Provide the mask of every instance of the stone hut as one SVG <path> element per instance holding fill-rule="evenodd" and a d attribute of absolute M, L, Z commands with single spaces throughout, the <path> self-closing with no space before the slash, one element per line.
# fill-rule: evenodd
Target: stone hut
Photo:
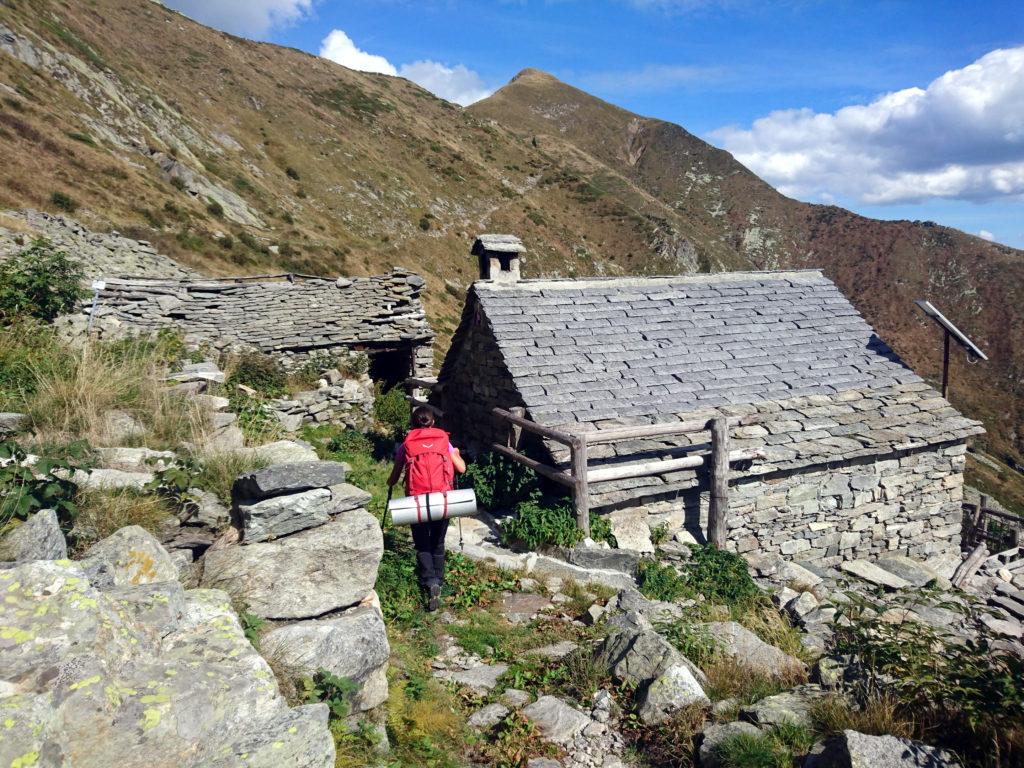
<path fill-rule="evenodd" d="M 506 239 L 479 238 L 473 253 L 481 256 L 481 279 L 469 289 L 462 319 L 432 395 L 457 439 L 472 455 L 507 440 L 508 427 L 491 409 L 521 407 L 532 421 L 572 433 L 719 416 L 748 417 L 732 431 L 732 448 L 762 450 L 762 460 L 732 467 L 726 546 L 741 553 L 774 552 L 827 565 L 889 551 L 921 558 L 959 553 L 966 440 L 982 431 L 979 423 L 965 418 L 896 356 L 827 277 L 818 270 L 705 274 L 643 278 L 519 279 L 518 254 Z M 702 541 L 708 506 L 708 473 L 702 467 L 589 486 L 590 510 L 689 531 Z M 707 449 L 707 433 L 596 445 L 589 455 L 591 468 L 645 460 L 670 459 Z M 536 438 L 522 450 L 557 467 L 567 467 L 568 451 L 558 443 Z M 490 242 L 501 242 L 503 250 L 490 259 Z"/>
<path fill-rule="evenodd" d="M 288 368 L 301 364 L 315 353 L 337 354 L 361 350 L 370 356 L 370 377 L 391 384 L 402 382 L 407 376 L 429 376 L 433 366 L 433 333 L 425 317 L 420 295 L 425 281 L 416 274 L 397 268 L 387 275 L 368 277 L 315 278 L 286 275 L 275 278 L 177 279 L 106 278 L 96 305 L 94 327 L 102 335 L 147 332 L 170 326 L 182 330 L 190 341 L 204 342 L 219 350 L 251 348 L 276 357 Z M 86 324 L 91 308 L 88 301 L 73 323 Z"/>

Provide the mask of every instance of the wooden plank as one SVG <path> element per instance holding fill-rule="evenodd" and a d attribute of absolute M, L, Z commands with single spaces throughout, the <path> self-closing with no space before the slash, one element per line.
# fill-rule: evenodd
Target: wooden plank
<path fill-rule="evenodd" d="M 491 449 L 535 471 L 544 477 L 552 481 L 571 488 L 573 487 L 573 481 L 569 474 L 528 457 L 509 447 L 495 442 Z"/>
<path fill-rule="evenodd" d="M 590 535 L 589 504 L 588 472 L 587 441 L 582 437 L 575 437 L 570 445 L 571 455 L 571 472 L 573 484 L 573 494 L 578 526 L 588 539 Z"/>
<path fill-rule="evenodd" d="M 406 379 L 406 385 L 409 387 L 415 387 L 430 390 L 437 386 L 437 378 L 426 378 L 410 377 Z"/>
<path fill-rule="evenodd" d="M 726 540 L 729 501 L 728 497 L 729 491 L 728 487 L 730 466 L 729 459 L 729 426 L 727 418 L 714 419 L 711 425 L 712 450 L 711 455 L 711 486 L 707 537 L 709 543 L 719 548 L 723 548 Z"/>
<path fill-rule="evenodd" d="M 440 409 L 427 402 L 410 395 L 406 395 L 405 398 L 413 408 L 420 407 L 425 407 L 431 410 L 434 414 L 436 418 L 440 419 L 444 418 L 444 412 Z"/>
<path fill-rule="evenodd" d="M 988 551 L 984 542 L 978 544 L 956 569 L 951 579 L 951 583 L 957 588 L 961 588 L 966 581 L 974 575 L 980 567 L 982 563 L 988 556 Z"/>
<path fill-rule="evenodd" d="M 568 433 L 541 425 L 531 420 L 524 417 L 517 416 L 504 409 L 499 408 L 495 408 L 491 410 L 495 416 L 504 419 L 521 427 L 526 430 L 540 435 L 556 441 L 571 447 L 576 437 Z"/>

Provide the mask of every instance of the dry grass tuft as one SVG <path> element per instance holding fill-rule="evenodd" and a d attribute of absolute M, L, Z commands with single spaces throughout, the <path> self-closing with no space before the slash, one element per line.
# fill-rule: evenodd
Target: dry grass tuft
<path fill-rule="evenodd" d="M 699 705 L 691 705 L 676 712 L 661 725 L 642 727 L 630 735 L 637 749 L 642 752 L 645 764 L 662 768 L 690 768 L 696 764 L 696 737 L 702 731 L 708 715 L 707 709 Z"/>
<path fill-rule="evenodd" d="M 133 490 L 123 489 L 114 491 L 82 490 L 76 500 L 79 512 L 73 528 L 74 554 L 79 555 L 92 544 L 111 535 L 121 528 L 132 525 L 138 525 L 153 533 L 157 531 L 160 523 L 175 513 L 165 498 L 153 494 L 145 495 Z"/>
<path fill-rule="evenodd" d="M 708 684 L 704 689 L 713 702 L 728 698 L 738 699 L 738 705 L 746 705 L 807 682 L 807 672 L 797 667 L 782 671 L 778 674 L 769 674 L 738 663 L 732 659 L 718 656 L 702 668 L 708 679 Z"/>
<path fill-rule="evenodd" d="M 870 735 L 893 735 L 905 738 L 915 738 L 915 722 L 911 719 L 906 719 L 897 698 L 883 694 L 870 697 L 859 709 L 855 708 L 843 697 L 836 695 L 824 697 L 812 705 L 811 716 L 817 730 L 827 735 L 836 734 L 846 730 L 853 730 Z"/>

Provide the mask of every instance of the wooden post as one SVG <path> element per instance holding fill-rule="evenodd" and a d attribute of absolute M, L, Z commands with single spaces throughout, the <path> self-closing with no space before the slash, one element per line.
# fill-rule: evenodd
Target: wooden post
<path fill-rule="evenodd" d="M 571 471 L 573 483 L 573 493 L 578 525 L 586 537 L 590 537 L 588 472 L 587 442 L 585 437 L 579 436 L 574 436 L 570 445 L 571 455 Z"/>
<path fill-rule="evenodd" d="M 522 427 L 513 421 L 509 421 L 508 447 L 513 449 L 518 450 L 521 438 L 522 431 Z M 511 414 L 521 419 L 525 418 L 525 407 L 513 407 L 509 409 Z"/>
<path fill-rule="evenodd" d="M 721 417 L 711 421 L 711 467 L 710 478 L 711 482 L 707 537 L 709 543 L 719 548 L 724 548 L 727 534 L 727 528 L 729 481 L 729 428 L 728 419 Z"/>

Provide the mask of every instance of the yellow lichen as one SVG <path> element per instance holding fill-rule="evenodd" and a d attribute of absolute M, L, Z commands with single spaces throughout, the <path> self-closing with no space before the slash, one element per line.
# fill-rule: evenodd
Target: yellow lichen
<path fill-rule="evenodd" d="M 161 717 L 161 713 L 159 709 L 153 708 L 144 709 L 141 726 L 145 732 L 155 727 L 159 724 Z"/>
<path fill-rule="evenodd" d="M 10 764 L 10 768 L 28 768 L 37 764 L 39 753 L 36 751 L 32 751 L 24 754 L 14 759 Z"/>
<path fill-rule="evenodd" d="M 80 681 L 70 686 L 70 690 L 77 690 L 86 688 L 100 681 L 101 677 L 100 675 L 95 675 Z"/>
<path fill-rule="evenodd" d="M 0 628 L 0 640 L 13 640 L 16 644 L 20 644 L 31 641 L 34 637 L 33 633 L 28 631 L 22 630 L 16 627 L 4 626 Z"/>

